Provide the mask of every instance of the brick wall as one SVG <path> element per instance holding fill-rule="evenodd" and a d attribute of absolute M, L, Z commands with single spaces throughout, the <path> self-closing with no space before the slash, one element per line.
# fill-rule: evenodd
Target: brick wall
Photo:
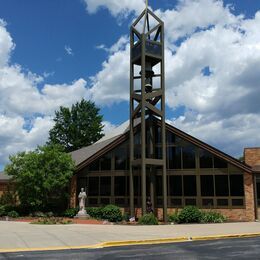
<path fill-rule="evenodd" d="M 70 206 L 71 208 L 75 208 L 77 204 L 77 175 L 73 175 L 73 176 L 70 183 Z"/>
<path fill-rule="evenodd" d="M 260 165 L 260 147 L 256 148 L 246 148 L 244 149 L 244 153 L 245 163 L 251 166 Z"/>

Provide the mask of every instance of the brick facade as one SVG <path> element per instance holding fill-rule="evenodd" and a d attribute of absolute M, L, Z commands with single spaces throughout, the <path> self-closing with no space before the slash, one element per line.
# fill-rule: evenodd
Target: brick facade
<path fill-rule="evenodd" d="M 244 153 L 245 163 L 252 167 L 258 165 L 260 165 L 260 147 L 256 148 L 246 148 L 244 149 Z"/>
<path fill-rule="evenodd" d="M 70 208 L 75 208 L 77 205 L 77 175 L 73 175 L 73 176 L 70 183 Z"/>

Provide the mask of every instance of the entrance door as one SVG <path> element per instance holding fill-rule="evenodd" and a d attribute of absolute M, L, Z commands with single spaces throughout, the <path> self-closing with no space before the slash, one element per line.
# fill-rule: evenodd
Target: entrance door
<path fill-rule="evenodd" d="M 260 176 L 257 176 L 256 179 L 256 188 L 257 204 L 257 212 L 258 220 L 260 220 Z"/>

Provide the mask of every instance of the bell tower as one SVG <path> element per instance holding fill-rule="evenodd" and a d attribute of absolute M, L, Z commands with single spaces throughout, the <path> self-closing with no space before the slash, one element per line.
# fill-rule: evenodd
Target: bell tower
<path fill-rule="evenodd" d="M 167 188 L 166 165 L 166 147 L 165 114 L 165 88 L 164 55 L 164 23 L 149 9 L 147 4 L 145 9 L 131 26 L 130 33 L 130 177 L 130 207 L 131 215 L 134 216 L 134 210 L 136 206 L 134 202 L 134 173 L 137 168 L 141 177 L 141 200 L 142 214 L 146 214 L 146 208 L 147 196 L 151 197 L 153 208 L 156 204 L 155 199 L 156 196 L 155 187 L 161 185 L 162 194 L 163 216 L 165 222 L 167 215 Z M 140 144 L 136 139 L 135 132 L 135 124 L 140 122 Z M 156 184 L 156 172 L 160 172 L 162 181 Z M 159 126 L 155 127 L 155 122 L 159 122 Z M 147 191 L 149 186 L 149 194 Z"/>

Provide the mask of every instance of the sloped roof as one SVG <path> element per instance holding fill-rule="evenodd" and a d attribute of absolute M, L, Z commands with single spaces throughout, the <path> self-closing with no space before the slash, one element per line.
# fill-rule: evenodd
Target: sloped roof
<path fill-rule="evenodd" d="M 71 155 L 75 162 L 78 170 L 79 170 L 86 166 L 98 158 L 114 148 L 121 143 L 127 140 L 129 135 L 129 121 L 127 121 L 116 128 L 98 141 L 92 145 L 85 147 L 75 151 L 71 152 Z M 214 155 L 219 157 L 244 171 L 249 172 L 255 171 L 249 166 L 243 163 L 231 156 L 213 147 L 190 135 L 186 133 L 167 123 L 166 124 L 166 129 L 172 132 L 183 139 L 207 151 L 208 151 Z M 135 127 L 140 124 L 140 120 L 135 122 Z M 157 118 L 157 122 L 160 123 L 158 119 Z"/>
<path fill-rule="evenodd" d="M 11 177 L 7 175 L 2 171 L 1 173 L 0 171 L 0 181 L 8 181 Z"/>

